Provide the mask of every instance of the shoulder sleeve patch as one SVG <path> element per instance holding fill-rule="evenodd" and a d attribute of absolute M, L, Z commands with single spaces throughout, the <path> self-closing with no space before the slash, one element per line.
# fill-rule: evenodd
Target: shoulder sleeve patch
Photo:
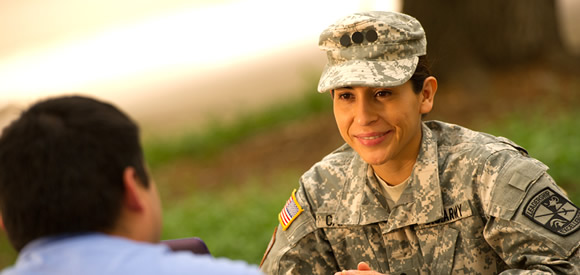
<path fill-rule="evenodd" d="M 552 232 L 562 236 L 566 236 L 580 229 L 580 209 L 567 199 L 554 191 L 550 188 L 546 187 L 534 195 L 530 201 L 526 205 L 524 209 L 523 215 Z"/>
<path fill-rule="evenodd" d="M 296 218 L 304 211 L 297 201 L 296 196 L 296 191 L 295 189 L 292 193 L 291 197 L 289 198 L 281 212 L 279 213 L 278 218 L 283 229 L 285 231 Z"/>

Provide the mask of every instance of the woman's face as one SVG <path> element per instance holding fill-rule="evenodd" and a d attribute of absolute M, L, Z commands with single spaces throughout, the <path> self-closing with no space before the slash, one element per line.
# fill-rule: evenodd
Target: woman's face
<path fill-rule="evenodd" d="M 426 95 L 424 90 L 418 94 L 413 91 L 411 82 L 407 81 L 404 85 L 387 88 L 365 87 L 360 86 L 339 88 L 334 90 L 333 101 L 334 114 L 341 136 L 366 162 L 372 165 L 381 165 L 388 162 L 393 163 L 400 161 L 415 161 L 421 141 L 421 115 L 430 111 L 432 106 L 432 96 Z"/>

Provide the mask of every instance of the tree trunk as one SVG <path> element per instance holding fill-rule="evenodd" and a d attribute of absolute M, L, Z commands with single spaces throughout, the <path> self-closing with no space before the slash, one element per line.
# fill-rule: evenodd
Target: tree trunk
<path fill-rule="evenodd" d="M 474 66 L 486 68 L 515 65 L 530 61 L 535 61 L 555 53 L 563 53 L 563 48 L 559 35 L 556 14 L 555 0 L 487 0 L 483 1 L 449 0 L 403 0 L 403 12 L 415 17 L 422 23 L 427 35 L 429 58 L 435 61 L 433 65 L 435 71 L 445 75 Z"/>

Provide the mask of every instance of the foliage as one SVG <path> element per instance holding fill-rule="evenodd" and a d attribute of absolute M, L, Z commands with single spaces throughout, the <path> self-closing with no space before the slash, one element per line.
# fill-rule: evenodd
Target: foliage
<path fill-rule="evenodd" d="M 300 120 L 311 115 L 329 110 L 331 107 L 331 101 L 327 98 L 311 91 L 305 94 L 301 98 L 271 107 L 258 113 L 250 113 L 243 115 L 233 122 L 227 123 L 216 121 L 209 123 L 207 127 L 202 127 L 203 131 L 191 131 L 179 137 L 171 139 L 161 139 L 145 140 L 144 144 L 145 152 L 149 165 L 153 167 L 163 164 L 175 159 L 184 157 L 202 159 L 210 157 L 220 152 L 223 147 L 229 145 L 234 144 L 250 136 L 255 135 L 279 125 L 292 121 Z"/>
<path fill-rule="evenodd" d="M 0 268 L 5 267 L 11 265 L 15 262 L 17 254 L 14 250 L 10 244 L 4 231 L 0 232 Z"/>
<path fill-rule="evenodd" d="M 191 194 L 186 200 L 169 204 L 164 210 L 164 239 L 170 239 L 196 236 L 202 238 L 206 243 L 215 257 L 224 257 L 244 260 L 250 263 L 259 264 L 268 243 L 278 222 L 277 215 L 290 195 L 293 189 L 298 187 L 298 179 L 301 173 L 288 171 L 277 176 L 276 184 L 268 183 L 258 178 L 242 183 L 228 184 L 226 188 L 219 190 L 199 190 Z"/>

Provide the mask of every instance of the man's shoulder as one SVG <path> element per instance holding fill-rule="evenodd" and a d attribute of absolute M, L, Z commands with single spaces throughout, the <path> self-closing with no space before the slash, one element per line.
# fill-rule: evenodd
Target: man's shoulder
<path fill-rule="evenodd" d="M 47 272 L 42 274 L 78 274 L 81 269 L 83 274 L 91 275 L 96 274 L 183 274 L 190 272 L 205 274 L 228 274 L 232 273 L 243 274 L 261 274 L 257 267 L 249 265 L 243 262 L 233 261 L 226 259 L 215 259 L 208 255 L 204 256 L 186 252 L 173 252 L 166 245 L 139 242 L 119 237 L 115 237 L 102 234 L 89 234 L 81 236 L 43 240 L 24 250 L 21 254 L 15 266 L 3 271 L 2 275 L 18 275 L 35 274 L 33 270 L 54 270 L 54 273 Z"/>
<path fill-rule="evenodd" d="M 186 274 L 183 272 L 191 272 L 197 274 L 219 275 L 234 274 L 240 274 L 255 275 L 262 274 L 258 267 L 239 260 L 233 260 L 225 258 L 215 258 L 209 255 L 198 255 L 187 252 L 171 252 L 166 255 L 159 272 L 155 274 Z"/>
<path fill-rule="evenodd" d="M 128 249 L 128 254 L 133 255 L 125 257 L 128 261 L 124 268 L 128 271 L 133 270 L 143 270 L 137 274 L 183 274 L 191 272 L 195 273 L 212 275 L 241 274 L 255 275 L 262 274 L 257 267 L 240 260 L 233 260 L 225 258 L 215 258 L 208 254 L 195 254 L 188 251 L 173 251 L 163 244 L 154 244 L 137 242 L 135 247 Z M 138 247 L 137 251 L 133 250 Z"/>
<path fill-rule="evenodd" d="M 134 273 L 132 271 L 137 274 L 185 274 L 190 272 L 198 274 L 218 275 L 235 274 L 242 274 L 255 275 L 262 274 L 259 270 L 257 266 L 251 265 L 243 261 L 224 258 L 215 258 L 208 254 L 195 254 L 188 251 L 173 251 L 163 244 L 154 244 L 138 242 L 126 248 L 127 252 L 118 254 L 120 260 L 125 260 L 124 269 L 127 273 L 120 272 L 117 274 L 123 274 Z"/>

